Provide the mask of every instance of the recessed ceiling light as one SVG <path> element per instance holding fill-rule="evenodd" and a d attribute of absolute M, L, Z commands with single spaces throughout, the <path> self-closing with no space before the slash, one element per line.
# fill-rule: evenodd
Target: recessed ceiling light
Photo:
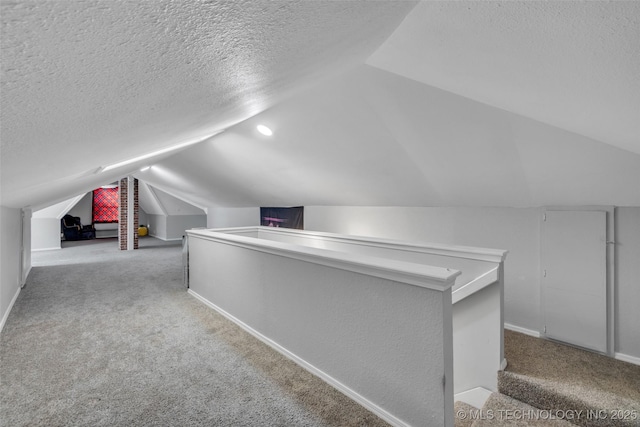
<path fill-rule="evenodd" d="M 266 136 L 271 136 L 273 133 L 273 131 L 268 127 L 264 125 L 258 125 L 257 128 L 258 131 L 262 134 Z"/>
<path fill-rule="evenodd" d="M 151 167 L 152 166 L 147 166 L 142 168 L 141 167 L 140 171 L 143 172 L 150 169 Z"/>

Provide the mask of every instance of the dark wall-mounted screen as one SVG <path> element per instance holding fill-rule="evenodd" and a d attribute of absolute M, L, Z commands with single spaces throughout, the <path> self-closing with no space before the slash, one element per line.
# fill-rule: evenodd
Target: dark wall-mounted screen
<path fill-rule="evenodd" d="M 303 215 L 304 211 L 304 206 L 298 207 L 260 207 L 261 222 L 261 226 L 281 227 L 297 229 L 304 229 Z"/>

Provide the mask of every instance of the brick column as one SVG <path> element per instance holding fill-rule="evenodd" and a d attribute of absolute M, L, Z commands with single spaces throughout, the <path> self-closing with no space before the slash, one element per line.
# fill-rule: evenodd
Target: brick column
<path fill-rule="evenodd" d="M 138 179 L 133 178 L 133 182 L 134 186 L 133 190 L 134 202 L 133 204 L 134 208 L 134 221 L 133 225 L 134 231 L 134 249 L 138 249 L 139 241 L 138 231 L 139 225 L 139 206 L 138 193 L 139 195 L 138 188 Z"/>
<path fill-rule="evenodd" d="M 119 209 L 119 246 L 120 250 L 131 250 L 138 249 L 138 226 L 139 222 L 138 211 L 139 207 L 138 202 L 138 180 L 132 177 L 127 177 L 120 180 L 119 187 L 120 198 Z"/>
<path fill-rule="evenodd" d="M 120 179 L 119 186 L 119 246 L 120 250 L 128 250 L 127 240 L 128 224 L 127 218 L 128 208 L 128 178 Z"/>

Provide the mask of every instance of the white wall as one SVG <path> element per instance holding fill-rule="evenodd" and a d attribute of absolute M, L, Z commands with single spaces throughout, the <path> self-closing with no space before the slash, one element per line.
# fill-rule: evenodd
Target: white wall
<path fill-rule="evenodd" d="M 32 250 L 42 250 L 61 249 L 61 239 L 60 235 L 61 223 L 59 218 L 48 218 L 32 217 L 31 222 L 31 228 L 32 232 L 31 237 L 31 246 Z"/>
<path fill-rule="evenodd" d="M 486 287 L 464 299 L 456 302 L 453 306 L 454 381 L 454 393 L 460 393 L 480 387 L 493 391 L 497 391 L 497 377 L 496 372 L 500 370 L 502 359 L 502 326 L 500 312 L 500 283 L 495 283 Z"/>
<path fill-rule="evenodd" d="M 166 222 L 166 235 L 167 240 L 172 240 L 181 239 L 184 234 L 185 236 L 185 230 L 195 228 L 206 228 L 207 224 L 207 219 L 206 215 L 172 215 L 167 217 Z"/>
<path fill-rule="evenodd" d="M 616 208 L 616 285 L 616 308 L 618 314 L 616 324 L 616 352 L 629 356 L 640 357 L 640 311 L 638 307 L 640 303 L 640 207 Z"/>
<path fill-rule="evenodd" d="M 399 277 L 387 279 L 377 276 L 374 269 L 368 270 L 366 257 L 361 258 L 353 272 L 348 269 L 356 264 L 347 263 L 337 268 L 316 261 L 312 255 L 300 261 L 296 255 L 289 256 L 207 240 L 202 236 L 190 235 L 190 291 L 259 337 L 382 417 L 399 425 L 430 426 L 453 425 L 451 291 L 441 291 L 403 283 Z M 443 375 L 447 380 L 443 390 Z"/>
<path fill-rule="evenodd" d="M 139 225 L 147 225 L 148 223 L 148 216 L 146 212 L 141 208 L 139 206 Z"/>
<path fill-rule="evenodd" d="M 149 235 L 163 240 L 167 240 L 167 220 L 165 215 L 147 214 L 148 230 Z"/>
<path fill-rule="evenodd" d="M 164 240 L 177 240 L 181 239 L 187 229 L 196 228 L 203 228 L 207 227 L 207 217 L 204 215 L 172 215 L 168 216 L 162 215 L 147 214 L 147 220 L 149 228 L 149 235 Z"/>
<path fill-rule="evenodd" d="M 67 213 L 73 216 L 80 217 L 82 225 L 92 225 L 92 208 L 93 196 L 92 192 L 88 192 L 73 207 Z"/>
<path fill-rule="evenodd" d="M 20 209 L 9 208 L 2 206 L 0 209 L 0 320 L 0 330 L 4 325 L 10 310 L 19 292 L 22 279 L 21 262 L 22 234 L 22 213 Z"/>
<path fill-rule="evenodd" d="M 29 228 L 31 229 L 31 248 L 34 250 L 41 250 L 60 249 L 61 231 L 60 221 L 64 215 L 68 213 L 81 218 L 83 224 L 91 224 L 91 202 L 92 204 L 91 192 L 83 195 L 79 195 L 69 199 L 47 207 L 35 211 L 31 217 L 31 224 Z"/>
<path fill-rule="evenodd" d="M 154 192 L 158 202 L 162 208 L 163 212 L 170 216 L 177 215 L 203 215 L 205 214 L 204 210 L 187 202 L 156 188 L 152 188 L 153 193 Z"/>
<path fill-rule="evenodd" d="M 305 229 L 357 235 L 383 237 L 411 241 L 422 241 L 509 250 L 505 264 L 505 321 L 528 329 L 539 330 L 539 286 L 539 217 L 541 210 L 537 208 L 445 208 L 407 207 L 331 207 L 305 206 Z"/>
<path fill-rule="evenodd" d="M 475 246 L 509 250 L 505 264 L 505 322 L 517 326 L 539 332 L 540 324 L 540 219 L 543 208 L 477 208 L 455 207 L 439 208 L 417 207 L 349 207 L 305 206 L 305 229 L 338 233 L 384 237 L 405 240 L 423 241 Z M 640 208 L 636 207 L 616 208 L 617 273 L 616 340 L 615 352 L 634 357 L 640 357 L 640 335 L 638 331 L 640 316 L 637 305 L 640 300 Z"/>
<path fill-rule="evenodd" d="M 25 283 L 29 273 L 30 273 L 32 266 L 31 252 L 32 248 L 31 243 L 32 236 L 31 221 L 33 213 L 30 208 L 23 208 L 22 229 L 23 248 L 22 261 L 22 279 L 21 284 Z"/>
<path fill-rule="evenodd" d="M 239 227 L 242 226 L 256 226 L 260 225 L 260 207 L 236 208 L 208 207 L 207 224 L 207 228 Z"/>

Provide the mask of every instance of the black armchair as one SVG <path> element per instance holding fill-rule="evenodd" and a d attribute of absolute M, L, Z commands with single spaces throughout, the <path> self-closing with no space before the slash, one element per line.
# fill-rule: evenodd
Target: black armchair
<path fill-rule="evenodd" d="M 66 240 L 86 240 L 95 238 L 95 230 L 92 225 L 82 226 L 80 217 L 75 217 L 67 214 L 62 218 L 61 222 L 61 226 L 65 241 Z"/>

